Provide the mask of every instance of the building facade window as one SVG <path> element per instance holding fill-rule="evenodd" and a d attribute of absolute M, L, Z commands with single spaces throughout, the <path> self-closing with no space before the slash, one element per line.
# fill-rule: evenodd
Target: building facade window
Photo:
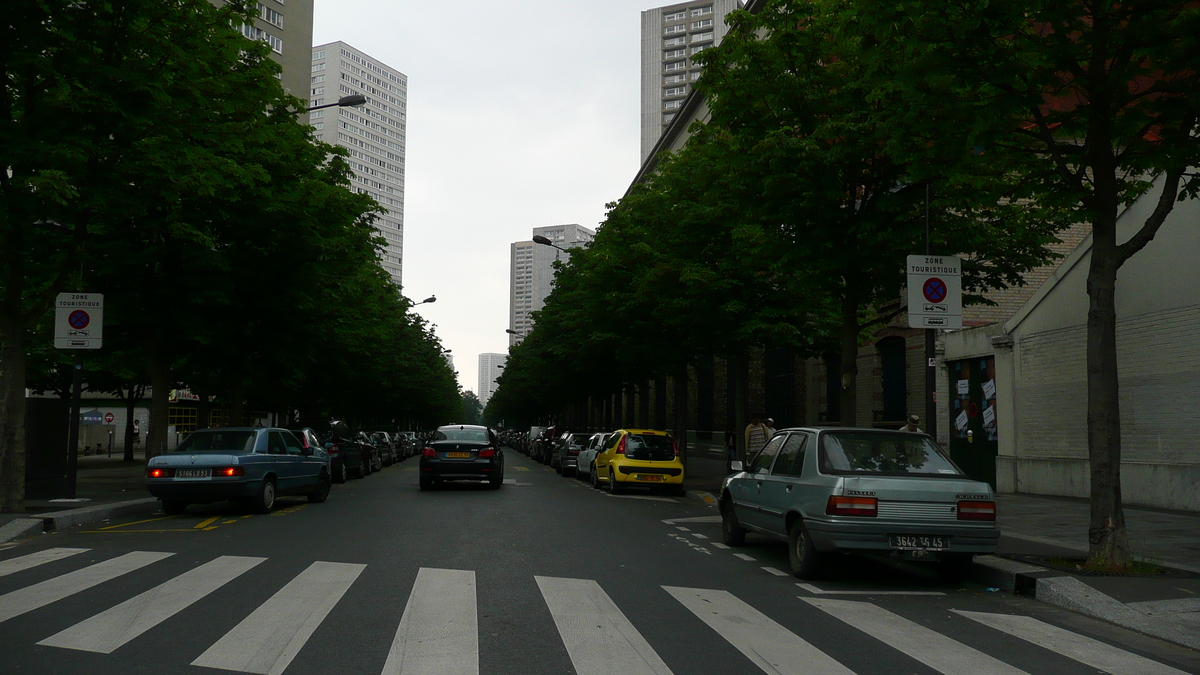
<path fill-rule="evenodd" d="M 664 110 L 676 110 L 680 108 L 683 102 L 679 100 L 672 100 L 664 103 Z"/>
<path fill-rule="evenodd" d="M 675 49 L 664 52 L 664 59 L 674 59 L 683 57 L 687 54 L 685 49 Z"/>
<path fill-rule="evenodd" d="M 692 43 L 704 42 L 713 40 L 713 32 L 706 32 L 704 33 L 700 33 L 692 34 L 690 39 Z"/>
<path fill-rule="evenodd" d="M 681 21 L 685 19 L 686 15 L 686 11 L 679 11 L 670 14 L 664 15 L 663 20 L 666 23 L 677 21 Z"/>
<path fill-rule="evenodd" d="M 667 97 L 684 96 L 687 92 L 687 87 L 672 87 L 664 89 L 664 96 Z"/>
<path fill-rule="evenodd" d="M 312 60 L 315 61 L 322 60 L 326 58 L 326 50 L 322 50 L 313 53 Z"/>
<path fill-rule="evenodd" d="M 663 68 L 665 72 L 671 72 L 680 70 L 684 70 L 686 66 L 681 60 L 680 62 L 676 62 L 670 63 L 665 64 Z"/>
<path fill-rule="evenodd" d="M 681 74 L 667 76 L 664 80 L 664 84 L 669 85 L 679 83 L 686 82 L 686 76 Z"/>
<path fill-rule="evenodd" d="M 691 16 L 694 17 L 708 15 L 712 14 L 713 10 L 712 6 L 704 6 L 706 7 L 692 8 L 691 11 Z"/>
<path fill-rule="evenodd" d="M 691 48 L 691 54 L 696 54 L 710 48 L 713 45 L 702 45 Z"/>
<path fill-rule="evenodd" d="M 686 44 L 687 41 L 685 37 L 676 37 L 665 40 L 663 44 L 664 48 L 667 48 Z"/>
<path fill-rule="evenodd" d="M 692 22 L 691 27 L 692 30 L 699 30 L 713 27 L 713 19 L 706 19 L 698 21 Z"/>

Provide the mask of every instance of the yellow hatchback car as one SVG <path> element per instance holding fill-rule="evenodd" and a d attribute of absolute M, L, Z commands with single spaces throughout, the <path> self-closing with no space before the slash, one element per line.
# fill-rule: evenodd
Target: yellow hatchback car
<path fill-rule="evenodd" d="M 684 466 L 680 460 L 678 447 L 670 435 L 663 431 L 636 429 L 621 429 L 611 434 L 604 442 L 597 454 L 590 474 L 592 486 L 598 489 L 605 485 L 612 494 L 621 494 L 628 486 L 661 487 L 676 495 L 683 495 Z"/>

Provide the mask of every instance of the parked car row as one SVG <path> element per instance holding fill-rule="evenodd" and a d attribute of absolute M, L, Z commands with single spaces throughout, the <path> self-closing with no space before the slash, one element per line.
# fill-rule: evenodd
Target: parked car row
<path fill-rule="evenodd" d="M 362 478 L 415 454 L 415 439 L 387 432 L 351 432 L 346 425 L 335 421 L 325 436 L 310 427 L 285 428 L 237 427 L 203 429 L 192 432 L 174 451 L 149 459 L 146 471 L 146 485 L 149 492 L 160 499 L 165 513 L 180 514 L 191 504 L 202 504 L 229 500 L 244 504 L 260 514 L 270 512 L 279 496 L 302 495 L 315 504 L 328 499 L 332 483 L 344 483 L 349 478 Z"/>
<path fill-rule="evenodd" d="M 507 435 L 510 446 L 555 469 L 559 474 L 589 481 L 594 488 L 604 488 L 617 495 L 632 487 L 644 487 L 682 496 L 685 471 L 679 456 L 678 446 L 670 434 L 664 431 L 644 429 L 621 429 L 611 432 L 573 432 L 554 427 L 535 427 L 526 434 Z"/>

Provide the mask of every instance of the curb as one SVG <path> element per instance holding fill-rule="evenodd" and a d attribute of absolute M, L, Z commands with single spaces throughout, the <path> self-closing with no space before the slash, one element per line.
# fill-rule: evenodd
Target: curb
<path fill-rule="evenodd" d="M 1200 632 L 1193 621 L 1189 621 L 1182 615 L 1147 613 L 1121 602 L 1068 574 L 1025 563 L 989 555 L 975 557 L 971 575 L 975 581 L 1113 624 L 1185 647 L 1200 650 Z"/>
<path fill-rule="evenodd" d="M 73 509 L 45 513 L 14 520 L 0 528 L 0 543 L 42 532 L 51 532 L 77 525 L 101 521 L 114 517 L 137 512 L 152 504 L 157 504 L 158 498 L 147 497 L 132 500 L 94 505 Z"/>

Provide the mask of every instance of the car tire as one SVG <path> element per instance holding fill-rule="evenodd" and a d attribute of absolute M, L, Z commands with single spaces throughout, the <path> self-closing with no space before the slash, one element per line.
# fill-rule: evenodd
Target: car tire
<path fill-rule="evenodd" d="M 168 515 L 177 515 L 182 514 L 185 512 L 188 505 L 186 502 L 174 500 L 162 500 L 162 504 L 161 506 L 164 513 Z"/>
<path fill-rule="evenodd" d="M 556 471 L 559 475 L 564 475 L 564 470 L 561 464 L 562 463 L 555 465 L 554 466 L 554 467 Z"/>
<path fill-rule="evenodd" d="M 269 513 L 275 504 L 276 494 L 276 487 L 274 479 L 270 478 L 264 478 L 257 493 L 251 503 L 251 507 L 254 512 L 260 514 L 265 514 Z"/>
<path fill-rule="evenodd" d="M 373 463 L 370 458 L 363 458 L 363 466 L 361 470 L 361 475 L 364 477 L 370 475 L 373 471 Z"/>
<path fill-rule="evenodd" d="M 687 493 L 685 487 L 681 484 L 671 486 L 668 490 L 668 494 L 672 496 L 681 497 L 685 497 Z"/>
<path fill-rule="evenodd" d="M 615 476 L 616 472 L 612 470 L 611 465 L 609 469 L 608 483 L 607 487 L 610 494 L 614 495 L 618 495 L 622 494 L 626 491 L 625 486 L 621 485 Z"/>
<path fill-rule="evenodd" d="M 322 503 L 326 501 L 329 495 L 331 488 L 331 481 L 329 475 L 324 471 L 322 471 L 318 477 L 318 481 L 316 489 L 307 495 L 307 498 L 310 503 Z"/>
<path fill-rule="evenodd" d="M 600 489 L 600 486 L 596 467 L 594 464 L 591 466 L 590 477 L 590 483 L 593 489 Z"/>
<path fill-rule="evenodd" d="M 334 471 L 332 478 L 332 482 L 341 484 L 346 482 L 348 477 L 346 468 L 344 462 L 337 462 Z"/>
<path fill-rule="evenodd" d="M 420 490 L 425 491 L 431 490 L 433 486 L 432 478 L 422 476 L 419 480 L 419 484 Z"/>
<path fill-rule="evenodd" d="M 732 500 L 727 498 L 721 502 L 720 509 L 722 521 L 722 542 L 729 546 L 741 546 L 744 542 L 747 531 L 741 527 L 736 515 Z"/>
<path fill-rule="evenodd" d="M 792 574 L 798 578 L 805 580 L 810 580 L 818 577 L 822 569 L 825 556 L 816 549 L 802 521 L 797 518 L 789 529 L 788 535 L 789 545 L 789 564 Z"/>
<path fill-rule="evenodd" d="M 503 470 L 501 469 L 500 473 L 492 476 L 489 480 L 489 487 L 492 489 L 498 489 L 502 486 L 503 482 Z"/>

